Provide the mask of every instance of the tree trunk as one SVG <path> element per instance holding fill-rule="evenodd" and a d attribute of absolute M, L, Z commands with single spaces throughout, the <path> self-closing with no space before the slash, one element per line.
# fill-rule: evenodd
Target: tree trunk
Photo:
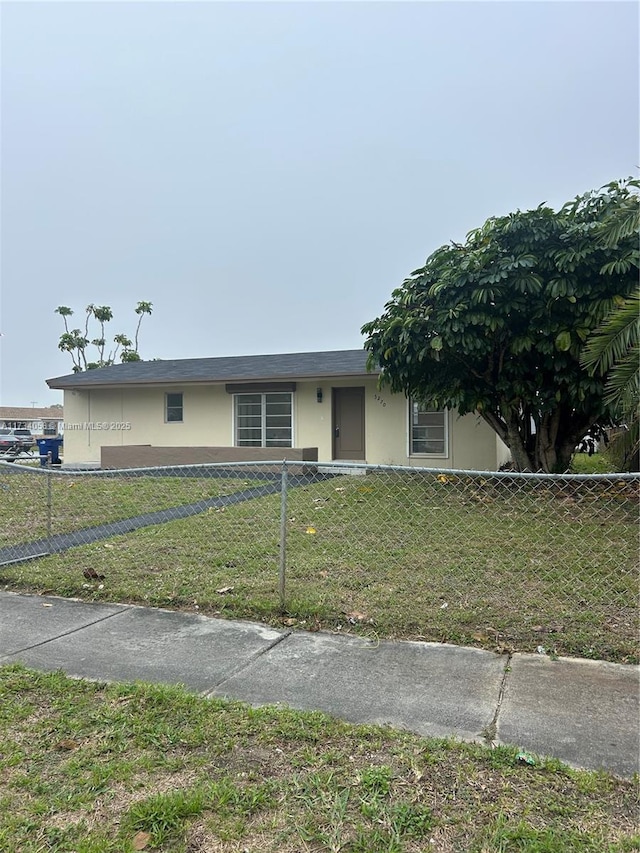
<path fill-rule="evenodd" d="M 535 434 L 531 430 L 532 413 L 529 407 L 518 408 L 505 402 L 498 412 L 478 412 L 484 421 L 493 429 L 510 450 L 514 468 L 520 472 L 565 473 L 569 469 L 576 446 L 592 424 L 593 420 L 577 414 L 569 408 L 560 406 L 543 414 L 536 413 Z"/>
<path fill-rule="evenodd" d="M 506 440 L 505 442 L 511 451 L 513 464 L 517 471 L 522 472 L 531 472 L 537 470 L 536 464 L 527 451 L 526 444 L 526 435 L 523 435 L 521 422 L 516 412 L 510 411 L 505 419 L 506 423 Z"/>
<path fill-rule="evenodd" d="M 559 445 L 556 452 L 556 464 L 555 473 L 565 473 L 569 470 L 573 456 L 579 437 L 576 437 Z"/>
<path fill-rule="evenodd" d="M 558 462 L 557 445 L 558 427 L 560 419 L 560 410 L 557 409 L 550 413 L 546 413 L 541 417 L 537 426 L 537 430 L 535 444 L 535 457 L 536 469 L 547 473 L 554 472 L 558 472 Z"/>
<path fill-rule="evenodd" d="M 576 422 L 571 412 L 565 411 L 560 407 L 537 418 L 535 434 L 531 434 L 530 414 L 527 410 L 519 411 L 506 404 L 499 414 L 481 412 L 482 417 L 494 430 L 509 448 L 514 468 L 520 472 L 565 473 L 569 468 L 576 445 L 590 424 L 585 421 Z"/>

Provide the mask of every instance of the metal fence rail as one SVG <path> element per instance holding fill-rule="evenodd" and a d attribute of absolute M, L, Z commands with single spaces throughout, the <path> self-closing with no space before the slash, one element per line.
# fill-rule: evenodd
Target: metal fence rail
<path fill-rule="evenodd" d="M 295 624 L 506 647 L 514 645 L 628 660 L 638 655 L 638 475 L 545 475 L 425 469 L 328 463 L 308 468 L 298 463 L 252 463 L 104 471 L 53 470 L 0 463 L 0 582 L 7 588 L 48 590 L 62 594 L 135 601 L 265 619 L 280 618 Z"/>

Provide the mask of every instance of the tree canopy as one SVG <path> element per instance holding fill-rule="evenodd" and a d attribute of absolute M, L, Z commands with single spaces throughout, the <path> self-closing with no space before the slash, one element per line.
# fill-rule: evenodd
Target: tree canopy
<path fill-rule="evenodd" d="M 536 209 L 493 218 L 468 234 L 465 244 L 453 243 L 440 247 L 394 291 L 381 316 L 362 327 L 371 361 L 381 368 L 381 383 L 438 408 L 456 408 L 460 414 L 477 412 L 509 447 L 517 470 L 561 472 L 568 468 L 576 444 L 591 427 L 611 423 L 616 411 L 605 395 L 604 376 L 586 371 L 579 359 L 589 335 L 615 307 L 624 305 L 637 283 L 639 260 L 637 233 L 629 225 L 637 220 L 639 182 L 627 178 L 576 198 L 556 211 L 543 204 Z"/>
<path fill-rule="evenodd" d="M 87 305 L 84 329 L 70 329 L 68 320 L 74 313 L 72 309 L 66 306 L 60 306 L 54 310 L 63 318 L 65 331 L 59 339 L 58 347 L 61 351 L 70 353 L 75 373 L 111 365 L 115 363 L 119 354 L 121 362 L 141 361 L 138 350 L 140 326 L 144 315 L 152 313 L 152 302 L 139 301 L 134 311 L 139 316 L 133 340 L 123 333 L 115 334 L 112 340 L 116 347 L 108 347 L 106 335 L 106 324 L 113 319 L 112 309 L 108 306 Z M 90 337 L 91 327 L 97 324 L 99 331 L 96 337 Z M 87 357 L 89 347 L 95 347 L 96 358 Z"/>

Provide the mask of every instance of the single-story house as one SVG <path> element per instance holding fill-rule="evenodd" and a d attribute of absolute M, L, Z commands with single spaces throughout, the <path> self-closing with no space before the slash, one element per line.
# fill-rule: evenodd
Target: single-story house
<path fill-rule="evenodd" d="M 403 396 L 378 387 L 378 372 L 367 370 L 367 353 L 363 350 L 336 351 L 131 362 L 50 379 L 49 388 L 64 390 L 64 464 L 100 463 L 105 467 L 261 459 L 314 459 L 449 468 L 495 470 L 508 459 L 508 451 L 488 425 L 476 415 L 458 416 L 453 411 L 433 411 Z"/>
<path fill-rule="evenodd" d="M 59 406 L 45 407 L 14 407 L 0 406 L 0 427 L 14 429 L 30 429 L 33 435 L 37 437 L 58 435 L 62 431 L 64 419 L 63 408 Z"/>

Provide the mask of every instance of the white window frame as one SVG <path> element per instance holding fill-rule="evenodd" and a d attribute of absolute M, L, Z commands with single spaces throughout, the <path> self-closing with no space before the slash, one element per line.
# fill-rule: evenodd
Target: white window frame
<path fill-rule="evenodd" d="M 165 392 L 164 399 L 164 422 L 168 424 L 179 424 L 184 423 L 184 392 L 174 391 L 172 392 Z M 180 420 L 169 420 L 168 415 L 169 408 L 176 409 L 176 406 L 169 407 L 168 401 L 170 395 L 181 395 L 181 406 L 180 406 L 182 415 Z"/>
<path fill-rule="evenodd" d="M 440 414 L 443 416 L 444 436 L 444 451 L 440 453 L 432 452 L 414 452 L 413 447 L 413 423 L 414 405 L 420 406 L 420 403 L 409 398 L 408 403 L 408 422 L 407 426 L 408 456 L 415 458 L 439 458 L 444 459 L 449 457 L 449 409 L 443 409 L 439 410 L 431 408 L 422 409 L 422 412 L 432 414 Z"/>
<path fill-rule="evenodd" d="M 268 447 L 276 449 L 279 447 L 286 448 L 292 448 L 296 445 L 294 440 L 295 432 L 294 404 L 295 396 L 293 392 L 289 391 L 277 391 L 252 391 L 233 393 L 233 446 L 238 447 Z M 266 397 L 274 394 L 287 394 L 290 399 L 291 415 L 291 443 L 287 445 L 266 445 Z M 237 403 L 239 397 L 248 396 L 259 396 L 261 397 L 261 430 L 262 436 L 260 445 L 242 445 L 238 444 Z"/>

